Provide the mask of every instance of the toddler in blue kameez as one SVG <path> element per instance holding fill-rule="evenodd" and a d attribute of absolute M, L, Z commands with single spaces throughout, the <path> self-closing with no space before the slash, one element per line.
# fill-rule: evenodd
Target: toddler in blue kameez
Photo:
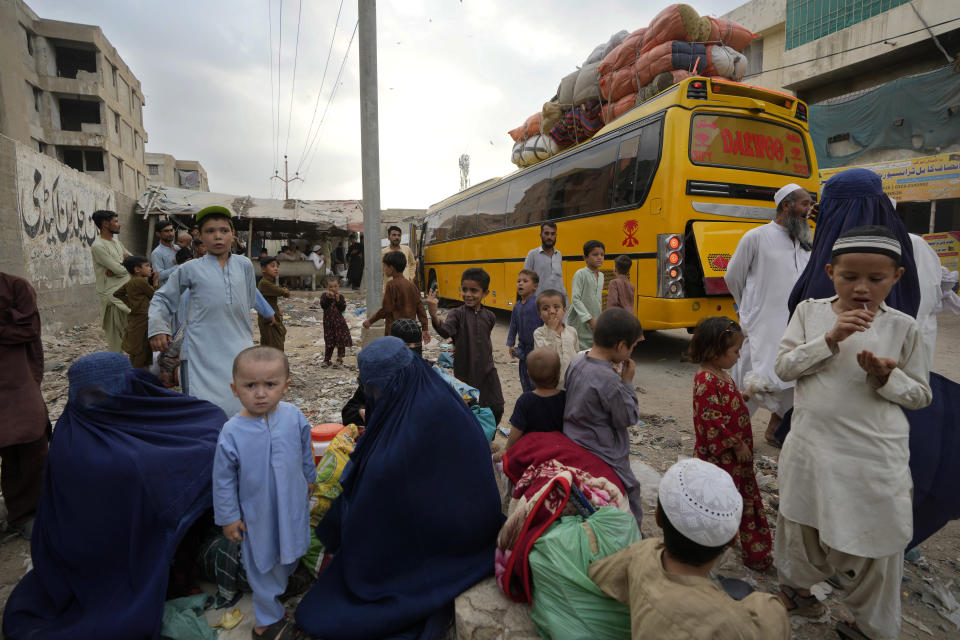
<path fill-rule="evenodd" d="M 243 406 L 242 410 L 225 423 L 219 437 L 213 466 L 213 497 L 215 520 L 228 540 L 242 543 L 243 564 L 252 590 L 256 622 L 255 637 L 279 638 L 284 626 L 294 624 L 284 618 L 285 610 L 278 597 L 286 590 L 288 579 L 307 549 L 309 541 L 309 499 L 316 476 L 308 421 L 298 408 L 281 400 L 289 385 L 289 363 L 284 353 L 272 347 L 258 346 L 243 350 L 234 361 L 231 388 Z"/>
<path fill-rule="evenodd" d="M 537 309 L 535 295 L 539 282 L 539 275 L 534 271 L 525 269 L 518 272 L 517 291 L 519 299 L 513 306 L 506 344 L 509 348 L 511 355 L 519 359 L 519 374 L 522 389 L 524 393 L 533 391 L 534 385 L 527 371 L 526 357 L 534 348 L 533 331 L 543 324 Z"/>

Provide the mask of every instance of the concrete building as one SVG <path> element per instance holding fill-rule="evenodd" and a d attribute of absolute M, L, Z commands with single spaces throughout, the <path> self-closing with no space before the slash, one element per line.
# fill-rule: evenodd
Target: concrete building
<path fill-rule="evenodd" d="M 151 184 L 209 192 L 210 190 L 206 171 L 200 162 L 191 160 L 179 160 L 168 154 L 147 152 L 144 157 L 147 169 L 147 183 Z"/>
<path fill-rule="evenodd" d="M 147 184 L 144 148 L 147 138 L 142 117 L 144 98 L 140 83 L 105 36 L 99 27 L 39 18 L 22 0 L 0 0 L 0 133 L 93 177 L 124 195 L 135 198 Z"/>
<path fill-rule="evenodd" d="M 949 0 L 884 0 L 880 1 L 862 0 L 752 0 L 723 16 L 741 24 L 760 35 L 746 50 L 749 68 L 742 82 L 791 93 L 812 104 L 878 86 L 901 77 L 935 69 L 951 63 L 938 48 L 931 36 L 931 31 L 952 56 L 960 49 L 960 3 Z"/>
<path fill-rule="evenodd" d="M 935 165 L 944 180 L 929 183 L 928 196 L 909 195 L 929 200 L 902 200 L 898 210 L 912 233 L 930 233 L 960 230 L 960 188 L 946 186 L 960 148 L 960 72 L 952 68 L 960 50 L 960 2 L 951 0 L 753 0 L 724 15 L 757 33 L 759 37 L 747 47 L 748 71 L 742 82 L 795 95 L 810 105 L 810 128 L 820 169 L 870 164 L 874 171 L 930 178 L 930 168 Z"/>

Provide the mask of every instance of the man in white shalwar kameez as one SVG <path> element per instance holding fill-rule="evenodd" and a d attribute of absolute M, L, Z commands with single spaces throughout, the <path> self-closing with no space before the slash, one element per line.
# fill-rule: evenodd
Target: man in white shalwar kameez
<path fill-rule="evenodd" d="M 797 184 L 789 184 L 775 193 L 777 215 L 770 223 L 750 230 L 741 239 L 728 266 L 725 281 L 738 306 L 739 319 L 746 336 L 741 351 L 741 358 L 731 371 L 737 386 L 744 391 L 751 391 L 750 386 L 744 384 L 744 377 L 752 371 L 775 396 L 766 405 L 772 414 L 764 436 L 769 443 L 778 446 L 774 433 L 782 417 L 793 405 L 793 384 L 781 381 L 773 369 L 779 343 L 789 320 L 787 301 L 794 284 L 806 266 L 810 255 L 810 229 L 806 220 L 812 206 L 811 195 Z M 761 404 L 754 398 L 747 403 L 752 414 Z"/>

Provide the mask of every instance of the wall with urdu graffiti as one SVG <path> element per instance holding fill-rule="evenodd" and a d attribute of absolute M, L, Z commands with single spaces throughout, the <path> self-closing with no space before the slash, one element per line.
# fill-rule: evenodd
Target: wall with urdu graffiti
<path fill-rule="evenodd" d="M 94 275 L 90 247 L 98 233 L 90 215 L 99 208 L 117 211 L 121 222 L 120 238 L 131 252 L 144 254 L 146 242 L 146 224 L 133 215 L 133 201 L 93 178 L 70 168 L 49 156 L 38 153 L 26 146 L 6 138 L 0 138 L 0 270 L 26 277 L 36 289 L 45 332 L 56 332 L 77 324 L 98 321 L 100 311 L 94 285 Z"/>

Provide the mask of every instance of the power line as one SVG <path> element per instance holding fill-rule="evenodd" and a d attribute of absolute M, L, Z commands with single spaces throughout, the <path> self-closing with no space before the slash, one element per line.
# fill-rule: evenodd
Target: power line
<path fill-rule="evenodd" d="M 307 144 L 311 137 L 313 125 L 318 108 L 331 56 L 340 17 L 343 6 L 344 0 L 341 0 L 335 22 L 322 77 L 316 100 L 315 106 L 307 132 L 304 138 L 304 145 L 297 166 L 297 172 L 301 168 L 306 152 Z"/>
<path fill-rule="evenodd" d="M 344 54 L 335 82 L 319 124 L 315 135 L 308 148 L 308 155 L 313 150 L 306 169 L 303 173 L 307 175 L 319 148 L 312 149 L 318 139 L 322 129 L 322 126 L 331 103 L 337 92 L 340 85 L 340 81 L 352 44 L 357 33 L 359 23 L 359 19 L 355 24 L 350 40 Z"/>
<path fill-rule="evenodd" d="M 271 111 L 271 142 L 273 149 L 272 163 L 274 167 L 275 174 L 277 169 L 276 163 L 277 155 L 276 138 L 275 105 L 273 97 L 274 78 L 273 71 L 274 66 L 272 40 L 272 0 L 267 0 L 268 9 L 269 49 L 270 83 Z M 275 183 L 271 179 L 271 199 L 274 195 L 274 187 Z"/>
<path fill-rule="evenodd" d="M 292 121 L 292 106 L 294 98 L 294 94 L 299 42 L 299 35 L 301 22 L 302 6 L 302 0 L 299 0 L 298 11 L 298 18 L 295 45 L 295 53 L 292 77 L 291 82 L 291 94 L 288 115 L 288 123 L 285 146 L 284 154 L 285 158 L 288 152 L 290 132 Z"/>
<path fill-rule="evenodd" d="M 276 127 L 275 142 L 277 150 L 274 163 L 276 166 L 279 155 L 280 116 L 280 107 L 281 103 L 280 94 L 282 79 L 281 67 L 282 55 L 282 18 L 283 0 L 280 0 L 279 15 L 278 51 L 277 62 L 277 97 L 276 101 L 277 107 L 276 112 Z M 275 167 L 275 173 L 277 168 Z"/>
<path fill-rule="evenodd" d="M 834 52 L 799 62 L 793 63 L 770 69 L 763 70 L 757 73 L 745 75 L 744 78 L 754 77 L 763 74 L 805 64 L 849 52 L 886 42 L 890 40 L 923 31 L 928 31 L 932 28 L 960 20 L 960 18 L 954 18 L 923 28 L 917 29 L 894 36 L 889 36 L 880 40 L 839 51 Z"/>

